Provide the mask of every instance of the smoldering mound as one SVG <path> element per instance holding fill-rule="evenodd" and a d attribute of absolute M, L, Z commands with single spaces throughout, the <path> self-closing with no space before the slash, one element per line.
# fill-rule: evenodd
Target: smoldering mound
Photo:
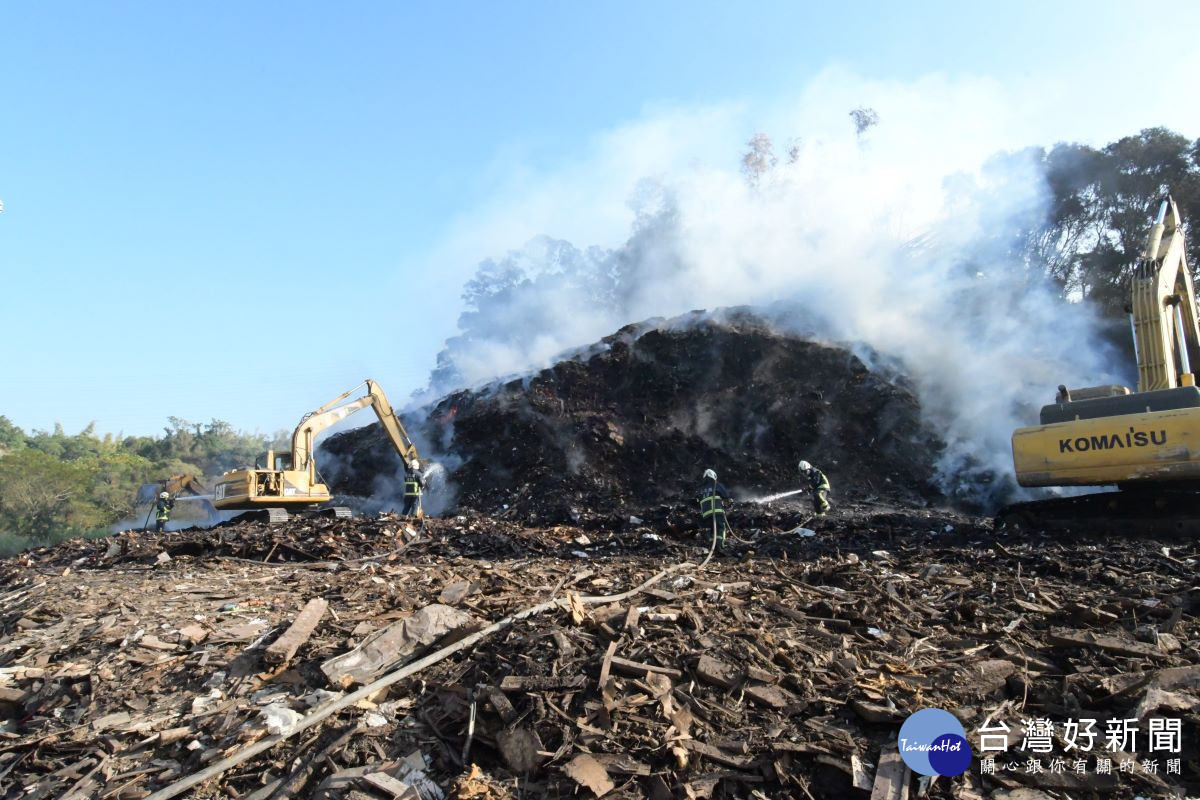
<path fill-rule="evenodd" d="M 526 377 L 453 393 L 404 420 L 418 439 L 438 445 L 427 457 L 450 464 L 455 506 L 542 523 L 574 520 L 585 512 L 622 517 L 691 501 L 705 468 L 714 468 L 735 497 L 748 498 L 798 487 L 797 462 L 803 457 L 826 470 L 840 498 L 877 499 L 922 505 L 940 499 L 935 470 L 943 445 L 923 420 L 917 395 L 903 374 L 878 358 L 869 365 L 849 348 L 781 331 L 761 315 L 740 310 L 717 315 L 697 313 L 627 326 L 592 346 Z M 377 475 L 395 475 L 400 461 L 376 424 L 332 437 L 323 445 L 340 467 L 331 479 L 336 491 L 367 496 L 378 491 Z"/>

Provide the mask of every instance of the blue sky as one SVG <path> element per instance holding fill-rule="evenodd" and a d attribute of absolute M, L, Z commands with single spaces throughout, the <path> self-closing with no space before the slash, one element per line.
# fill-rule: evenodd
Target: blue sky
<path fill-rule="evenodd" d="M 633 159 L 630 143 L 665 118 L 692 129 L 717 115 L 721 134 L 680 136 L 680 159 L 738 159 L 737 144 L 806 105 L 909 87 L 927 97 L 941 86 L 980 86 L 1005 113 L 971 110 L 1000 147 L 1070 138 L 1098 143 L 1149 125 L 1167 124 L 1194 138 L 1200 131 L 1195 106 L 1197 10 L 1188 3 L 1169 9 L 1170 26 L 1116 3 L 731 4 L 698 2 L 516 3 L 93 3 L 50 2 L 0 5 L 0 350 L 0 412 L 24 428 L 79 430 L 93 419 L 101 432 L 154 433 L 173 415 L 197 421 L 220 418 L 246 429 L 292 428 L 300 414 L 370 376 L 400 402 L 424 382 L 461 309 L 457 298 L 479 259 L 519 247 L 538 232 L 569 236 L 581 244 L 613 245 L 625 237 L 624 183 L 604 184 L 615 141 Z"/>

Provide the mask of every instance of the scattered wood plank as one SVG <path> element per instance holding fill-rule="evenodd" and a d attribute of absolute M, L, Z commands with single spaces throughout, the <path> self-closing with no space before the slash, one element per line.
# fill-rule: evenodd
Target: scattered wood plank
<path fill-rule="evenodd" d="M 766 685 L 752 685 L 745 688 L 745 696 L 760 705 L 776 709 L 783 709 L 797 702 L 797 698 L 786 690 L 778 686 L 768 684 Z"/>
<path fill-rule="evenodd" d="M 419 800 L 419 796 L 415 788 L 404 782 L 384 772 L 373 772 L 362 776 L 361 780 L 373 788 L 384 792 L 394 800 Z"/>
<path fill-rule="evenodd" d="M 705 757 L 717 763 L 737 769 L 748 769 L 754 761 L 750 758 L 728 754 L 714 746 L 692 739 L 681 741 L 682 746 L 689 751 Z"/>
<path fill-rule="evenodd" d="M 189 625 L 179 629 L 179 633 L 187 639 L 191 644 L 197 644 L 203 641 L 208 635 L 208 631 L 204 628 L 198 625 Z"/>
<path fill-rule="evenodd" d="M 505 692 L 544 691 L 568 689 L 575 690 L 585 688 L 587 681 L 586 675 L 561 676 L 505 676 L 500 683 L 500 690 Z"/>
<path fill-rule="evenodd" d="M 179 648 L 175 643 L 164 642 L 156 636 L 149 634 L 142 637 L 138 642 L 139 646 L 162 651 L 173 651 Z"/>
<path fill-rule="evenodd" d="M 578 783 L 591 791 L 596 797 L 600 797 L 615 788 L 615 784 L 610 778 L 604 765 L 588 754 L 579 754 L 564 766 L 564 772 Z"/>
<path fill-rule="evenodd" d="M 857 699 L 850 701 L 849 707 L 863 720 L 874 724 L 888 724 L 900 721 L 906 716 L 894 707 L 890 707 Z"/>
<path fill-rule="evenodd" d="M 641 762 L 626 754 L 593 753 L 592 757 L 603 765 L 610 774 L 632 775 L 639 776 L 649 776 L 652 768 L 647 764 Z"/>
<path fill-rule="evenodd" d="M 636 635 L 638 625 L 640 616 L 640 607 L 635 603 L 630 605 L 624 621 L 623 629 L 631 634 Z"/>
<path fill-rule="evenodd" d="M 871 789 L 870 800 L 907 800 L 911 781 L 911 772 L 903 760 L 896 746 L 888 746 L 883 749 L 873 785 Z"/>
<path fill-rule="evenodd" d="M 288 629 L 277 640 L 267 647 L 264 657 L 269 664 L 282 664 L 291 660 L 299 649 L 311 636 L 328 608 L 328 602 L 322 598 L 312 598 L 306 604 Z"/>
<path fill-rule="evenodd" d="M 512 723 L 516 718 L 517 714 L 515 709 L 509 700 L 498 688 L 489 686 L 481 690 L 481 695 L 485 697 L 492 707 L 501 718 L 506 725 Z"/>
<path fill-rule="evenodd" d="M 761 668 L 752 664 L 746 666 L 746 675 L 748 679 L 764 683 L 776 683 L 779 679 L 779 675 L 772 671 Z"/>
<path fill-rule="evenodd" d="M 1084 631 L 1052 630 L 1046 637 L 1047 641 L 1054 645 L 1068 647 L 1093 647 L 1120 655 L 1161 659 L 1166 655 L 1148 644 L 1125 640 L 1115 636 Z"/>
<path fill-rule="evenodd" d="M 741 683 L 743 675 L 742 670 L 708 655 L 701 655 L 696 667 L 696 674 L 703 681 L 727 690 L 731 690 Z"/>
<path fill-rule="evenodd" d="M 611 641 L 608 645 L 602 661 L 598 682 L 602 690 L 603 690 L 608 681 L 610 675 L 612 664 L 612 660 L 618 646 L 618 641 Z"/>
<path fill-rule="evenodd" d="M 767 607 L 773 611 L 795 621 L 807 623 L 819 623 L 840 631 L 850 631 L 854 624 L 848 620 L 808 615 L 798 610 L 777 602 L 768 602 Z"/>
<path fill-rule="evenodd" d="M 677 679 L 682 677 L 682 672 L 677 669 L 624 659 L 614 656 L 611 660 L 612 667 L 622 674 L 634 676 L 641 676 L 647 673 L 664 675 Z"/>

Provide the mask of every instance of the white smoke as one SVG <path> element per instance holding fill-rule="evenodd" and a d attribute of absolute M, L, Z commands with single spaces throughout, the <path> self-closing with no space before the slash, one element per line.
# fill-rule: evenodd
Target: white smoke
<path fill-rule="evenodd" d="M 944 483 L 952 493 L 986 499 L 1011 468 L 1009 438 L 1013 429 L 1036 420 L 1036 407 L 1052 400 L 1057 384 L 1086 385 L 1120 381 L 1097 336 L 1097 322 L 1086 306 L 1065 304 L 1040 278 L 1042 265 L 1024 262 L 1020 236 L 1043 220 L 1048 196 L 1038 159 L 1041 151 L 999 152 L 1014 136 L 991 111 L 1005 103 L 999 88 L 990 82 L 928 79 L 913 86 L 860 85 L 881 120 L 860 133 L 847 112 L 861 104 L 837 89 L 838 81 L 814 82 L 790 112 L 776 115 L 783 132 L 771 153 L 761 148 L 748 175 L 737 159 L 749 136 L 731 140 L 731 115 L 706 110 L 696 118 L 710 127 L 699 133 L 674 114 L 612 135 L 598 148 L 602 165 L 621 165 L 599 181 L 600 200 L 584 200 L 588 187 L 571 187 L 571 170 L 511 207 L 548 220 L 545 194 L 611 215 L 612 193 L 621 187 L 633 215 L 626 240 L 619 247 L 585 246 L 537 235 L 523 248 L 484 262 L 465 291 L 469 309 L 460 320 L 461 335 L 448 342 L 430 387 L 433 394 L 546 365 L 563 351 L 592 342 L 630 322 L 696 309 L 790 301 L 798 310 L 787 322 L 797 330 L 868 346 L 903 363 L 919 391 L 927 418 L 949 444 L 940 464 Z M 506 223 L 523 230 L 508 211 L 490 216 L 482 242 Z M 646 153 L 663 153 L 671 131 L 680 131 L 679 149 L 656 166 Z M 713 141 L 727 147 L 723 163 L 712 164 Z M 690 148 L 711 160 L 680 159 Z M 577 178 L 604 171 L 577 169 Z"/>

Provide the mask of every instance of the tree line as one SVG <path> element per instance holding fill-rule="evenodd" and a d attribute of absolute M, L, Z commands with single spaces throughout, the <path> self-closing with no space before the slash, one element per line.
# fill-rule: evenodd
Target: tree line
<path fill-rule="evenodd" d="M 59 424 L 51 431 L 26 432 L 0 415 L 0 549 L 11 551 L 28 545 L 58 541 L 66 537 L 107 532 L 112 525 L 146 511 L 135 506 L 138 487 L 176 475 L 215 477 L 227 470 L 254 463 L 267 448 L 286 449 L 289 435 L 282 431 L 272 436 L 237 431 L 228 423 L 217 419 L 201 425 L 171 416 L 162 436 L 131 436 L 97 435 L 94 423 L 77 434 L 67 434 Z"/>

